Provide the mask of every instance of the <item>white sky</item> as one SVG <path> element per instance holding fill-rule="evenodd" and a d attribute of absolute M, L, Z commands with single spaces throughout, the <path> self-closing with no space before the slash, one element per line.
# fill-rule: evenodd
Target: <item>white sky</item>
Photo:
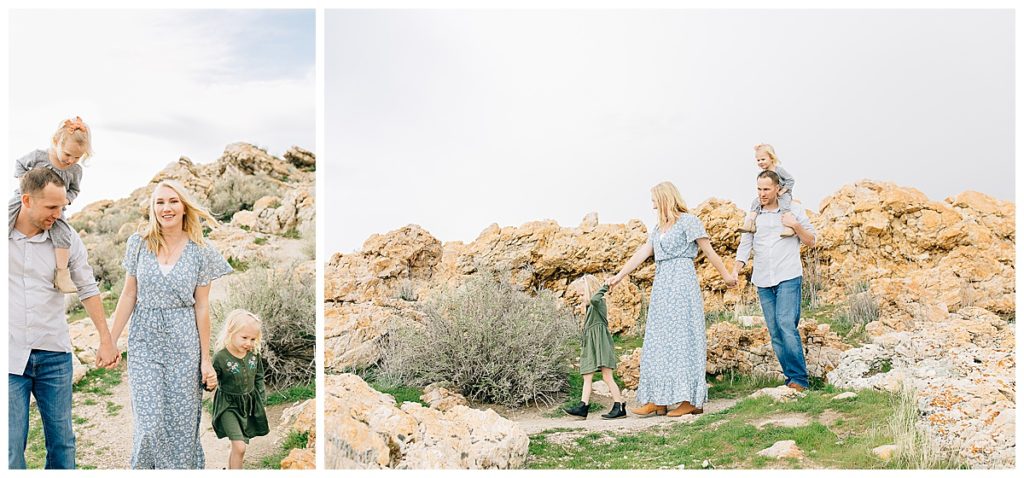
<path fill-rule="evenodd" d="M 312 150 L 315 146 L 315 12 L 311 10 L 88 10 L 14 10 L 10 12 L 10 143 L 8 147 L 9 192 L 17 186 L 12 174 L 15 160 L 33 149 L 45 149 L 62 118 L 79 115 L 92 127 L 95 154 L 85 169 L 81 195 L 68 210 L 73 212 L 96 200 L 121 198 L 143 185 L 162 168 L 183 155 L 200 164 L 216 160 L 228 144 L 241 140 L 265 147 L 278 156 L 294 144 Z"/>
<path fill-rule="evenodd" d="M 587 212 L 598 211 L 602 223 L 620 223 L 634 217 L 651 222 L 649 187 L 663 180 L 674 181 L 691 207 L 714 195 L 747 207 L 754 195 L 754 143 L 774 143 L 785 167 L 797 178 L 796 197 L 812 209 L 842 186 L 866 177 L 916 187 L 935 200 L 972 188 L 1005 200 L 1014 200 L 1014 24 L 1012 11 L 785 11 L 326 11 L 325 30 L 325 198 L 332 209 L 326 224 L 325 251 L 354 252 L 369 235 L 416 222 L 442 240 L 473 240 L 488 224 L 515 225 L 544 218 L 575 226 Z"/>

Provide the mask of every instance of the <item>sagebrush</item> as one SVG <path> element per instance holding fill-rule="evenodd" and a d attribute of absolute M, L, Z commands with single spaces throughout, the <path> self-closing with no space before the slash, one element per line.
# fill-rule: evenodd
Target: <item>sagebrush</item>
<path fill-rule="evenodd" d="M 428 317 L 423 324 L 411 322 L 397 325 L 382 344 L 381 375 L 392 382 L 421 386 L 436 382 L 446 382 L 470 400 L 514 407 L 534 403 L 554 403 L 556 396 L 568 386 L 567 377 L 575 355 L 577 324 L 570 311 L 549 291 L 538 290 L 534 295 L 518 289 L 505 274 L 477 273 L 457 288 L 449 289 L 426 301 L 422 309 Z"/>
<path fill-rule="evenodd" d="M 257 200 L 268 195 L 277 195 L 281 189 L 278 183 L 270 179 L 256 175 L 249 176 L 232 171 L 226 173 L 222 176 L 218 185 L 209 196 L 210 211 L 219 221 L 229 221 L 236 212 L 243 210 L 251 210 Z"/>
<path fill-rule="evenodd" d="M 242 308 L 254 313 L 263 321 L 263 345 L 262 356 L 266 362 L 267 384 L 275 388 L 311 383 L 315 377 L 314 349 L 316 336 L 315 313 L 315 280 L 313 274 L 296 272 L 294 267 L 278 269 L 250 268 L 246 273 L 231 274 L 228 297 L 213 304 L 212 310 L 214 319 L 213 339 L 219 330 L 227 313 L 236 308 Z"/>

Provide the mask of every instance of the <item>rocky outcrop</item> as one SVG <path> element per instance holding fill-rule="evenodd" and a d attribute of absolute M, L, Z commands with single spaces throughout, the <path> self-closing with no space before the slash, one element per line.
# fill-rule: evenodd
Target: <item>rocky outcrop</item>
<path fill-rule="evenodd" d="M 940 320 L 919 322 L 910 330 L 889 333 L 876 337 L 873 343 L 844 352 L 839 366 L 828 375 L 829 381 L 839 387 L 860 389 L 867 388 L 897 391 L 904 387 L 914 391 L 923 420 L 921 425 L 942 448 L 958 454 L 960 458 L 973 466 L 987 468 L 1012 466 L 1014 462 L 1015 384 L 1015 337 L 1012 324 L 983 309 L 967 307 Z"/>
<path fill-rule="evenodd" d="M 327 376 L 325 404 L 326 462 L 328 468 L 382 468 L 405 469 L 449 468 L 456 469 L 506 469 L 523 467 L 528 451 L 529 439 L 516 423 L 501 417 L 491 410 L 476 410 L 458 404 L 445 411 L 424 407 L 417 403 L 406 402 L 399 409 L 393 397 L 375 391 L 357 376 L 349 374 Z"/>
<path fill-rule="evenodd" d="M 287 437 L 293 433 L 307 434 L 307 446 L 303 448 L 297 448 L 290 450 L 289 454 L 281 461 L 281 469 L 296 469 L 311 470 L 316 469 L 315 451 L 316 435 L 316 401 L 311 399 L 297 404 L 285 410 L 277 427 L 281 430 L 280 437 Z"/>

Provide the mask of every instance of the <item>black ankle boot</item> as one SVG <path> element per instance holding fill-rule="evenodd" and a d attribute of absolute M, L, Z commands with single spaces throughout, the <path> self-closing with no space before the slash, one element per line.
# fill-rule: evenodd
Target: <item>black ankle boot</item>
<path fill-rule="evenodd" d="M 567 414 L 575 416 L 585 420 L 587 418 L 589 410 L 589 405 L 581 401 L 575 406 L 563 409 Z"/>
<path fill-rule="evenodd" d="M 626 416 L 625 405 L 623 402 L 615 402 L 609 412 L 600 416 L 604 419 L 615 419 L 622 418 Z"/>

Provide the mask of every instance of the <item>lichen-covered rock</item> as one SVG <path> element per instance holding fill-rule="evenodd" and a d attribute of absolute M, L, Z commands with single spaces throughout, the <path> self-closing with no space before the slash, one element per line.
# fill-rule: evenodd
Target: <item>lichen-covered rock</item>
<path fill-rule="evenodd" d="M 491 410 L 480 411 L 459 404 L 446 411 L 424 407 L 416 403 L 406 402 L 398 409 L 393 397 L 373 390 L 360 377 L 350 374 L 327 376 L 325 401 L 326 461 L 329 468 L 382 468 L 405 469 L 449 468 L 462 469 L 506 469 L 523 467 L 528 451 L 529 439 L 516 423 L 501 417 Z"/>

